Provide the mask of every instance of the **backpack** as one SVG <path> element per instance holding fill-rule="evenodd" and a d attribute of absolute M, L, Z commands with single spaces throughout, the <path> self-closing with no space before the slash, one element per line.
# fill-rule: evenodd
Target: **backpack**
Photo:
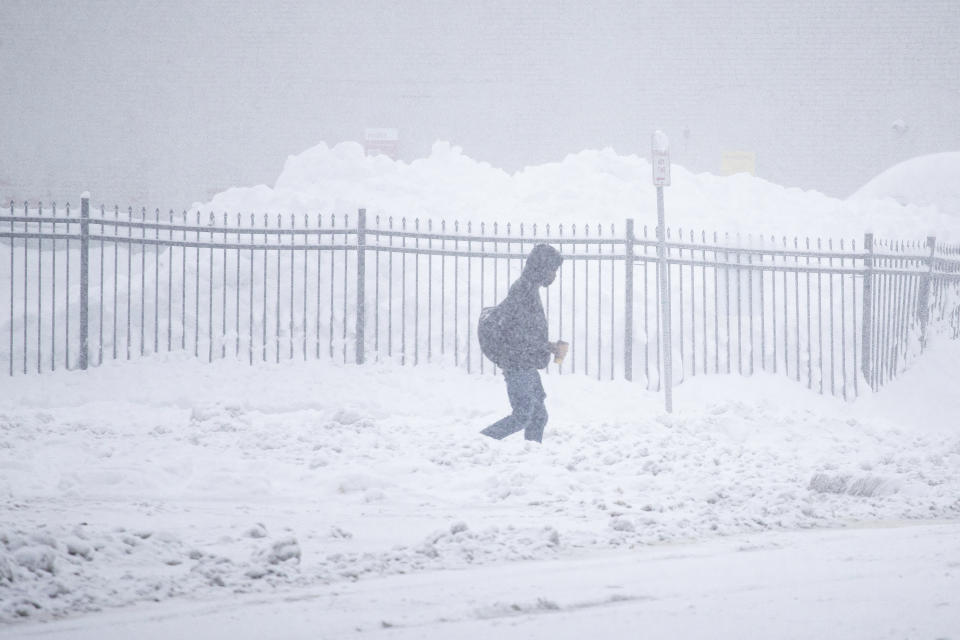
<path fill-rule="evenodd" d="M 502 324 L 503 315 L 499 306 L 481 308 L 477 330 L 477 334 L 482 354 L 499 367 L 504 354 L 505 339 Z"/>

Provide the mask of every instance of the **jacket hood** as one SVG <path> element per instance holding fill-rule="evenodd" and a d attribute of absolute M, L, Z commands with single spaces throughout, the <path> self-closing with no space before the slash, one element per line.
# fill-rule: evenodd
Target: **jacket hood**
<path fill-rule="evenodd" d="M 550 245 L 538 244 L 533 249 L 529 255 L 524 266 L 522 276 L 541 286 L 547 286 L 553 282 L 557 270 L 561 264 L 563 259 L 559 252 Z"/>

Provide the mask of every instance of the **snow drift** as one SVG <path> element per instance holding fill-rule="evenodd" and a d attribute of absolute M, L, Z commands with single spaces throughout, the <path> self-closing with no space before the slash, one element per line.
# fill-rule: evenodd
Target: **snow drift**
<path fill-rule="evenodd" d="M 861 202 L 880 199 L 891 199 L 905 207 L 913 206 L 933 209 L 954 219 L 954 226 L 960 218 L 960 152 L 946 152 L 917 157 L 895 165 L 871 180 L 854 194 L 850 199 Z M 931 228 L 932 232 L 939 229 Z"/>
<path fill-rule="evenodd" d="M 435 142 L 430 155 L 407 164 L 382 155 L 366 156 L 360 144 L 346 141 L 331 148 L 324 142 L 288 158 L 274 186 L 236 187 L 219 194 L 209 202 L 195 204 L 201 211 L 326 213 L 353 214 L 359 208 L 389 216 L 523 223 L 620 223 L 626 218 L 635 218 L 639 224 L 656 225 L 656 199 L 649 160 L 633 155 L 621 155 L 611 148 L 573 153 L 560 161 L 529 167 L 512 174 L 464 155 L 461 149 L 447 142 Z M 958 218 L 922 200 L 920 204 L 892 201 L 884 194 L 840 200 L 818 192 L 783 187 L 746 174 L 723 177 L 705 173 L 696 175 L 675 164 L 672 168 L 672 186 L 665 191 L 668 226 L 731 232 L 861 238 L 865 231 L 892 238 L 915 238 L 934 229 L 944 241 L 958 235 Z M 923 164 L 917 170 L 935 168 L 927 183 L 952 184 L 944 174 L 957 165 L 956 154 L 941 154 L 949 157 Z"/>

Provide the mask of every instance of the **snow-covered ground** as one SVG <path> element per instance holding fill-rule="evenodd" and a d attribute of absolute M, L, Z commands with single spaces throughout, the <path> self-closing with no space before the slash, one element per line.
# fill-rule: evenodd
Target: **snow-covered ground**
<path fill-rule="evenodd" d="M 960 434 L 955 427 L 959 402 L 942 379 L 960 354 L 958 344 L 946 343 L 880 394 L 852 403 L 817 396 L 793 382 L 773 376 L 700 378 L 678 389 L 675 414 L 663 414 L 661 397 L 625 382 L 599 382 L 580 376 L 546 376 L 550 422 L 542 447 L 517 438 L 494 442 L 476 432 L 508 411 L 501 378 L 473 376 L 442 366 L 402 367 L 394 363 L 356 367 L 313 363 L 253 366 L 227 361 L 207 365 L 185 357 L 157 356 L 132 364 L 108 364 L 84 374 L 67 372 L 6 380 L 0 410 L 0 613 L 12 633 L 31 628 L 30 621 L 168 599 L 225 597 L 350 583 L 385 576 L 491 565 L 525 567 L 525 560 L 580 560 L 613 550 L 632 553 L 650 546 L 770 531 L 960 518 Z M 900 404 L 933 409 L 896 412 Z"/>
<path fill-rule="evenodd" d="M 229 359 L 205 365 L 184 354 L 149 355 L 137 362 L 107 362 L 92 371 L 0 378 L 0 637 L 340 637 L 362 631 L 401 637 L 637 636 L 641 629 L 656 637 L 959 637 L 957 573 L 960 569 L 960 393 L 960 344 L 935 335 L 935 344 L 898 379 L 853 403 L 822 397 L 781 376 L 693 376 L 675 391 L 675 413 L 664 414 L 662 397 L 625 381 L 601 382 L 582 376 L 545 376 L 549 422 L 543 444 L 488 440 L 477 433 L 509 410 L 501 377 L 470 375 L 446 362 L 412 367 L 386 362 L 356 367 L 314 361 L 252 366 Z M 511 175 L 464 157 L 458 148 L 438 143 L 430 157 L 408 164 L 363 156 L 358 144 L 318 146 L 290 159 L 275 186 L 234 189 L 218 196 L 203 210 L 353 213 L 361 206 L 385 215 L 563 222 L 650 222 L 653 202 L 649 162 L 608 151 L 588 151 Z M 667 211 L 671 225 L 721 230 L 859 236 L 868 228 L 886 237 L 959 237 L 957 219 L 942 192 L 903 205 L 883 191 L 842 201 L 741 176 L 694 175 L 674 166 Z M 930 161 L 956 164 L 955 154 Z"/>

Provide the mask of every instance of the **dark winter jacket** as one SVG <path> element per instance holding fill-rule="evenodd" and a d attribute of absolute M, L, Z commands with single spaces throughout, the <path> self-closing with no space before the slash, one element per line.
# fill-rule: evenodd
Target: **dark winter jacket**
<path fill-rule="evenodd" d="M 527 259 L 521 276 L 510 288 L 508 296 L 497 306 L 498 342 L 489 350 L 494 354 L 493 361 L 503 369 L 516 369 L 545 368 L 549 363 L 551 351 L 548 339 L 548 327 L 539 294 L 539 287 L 545 287 L 553 282 L 562 259 L 558 251 L 549 245 L 541 244 L 534 247 Z"/>

